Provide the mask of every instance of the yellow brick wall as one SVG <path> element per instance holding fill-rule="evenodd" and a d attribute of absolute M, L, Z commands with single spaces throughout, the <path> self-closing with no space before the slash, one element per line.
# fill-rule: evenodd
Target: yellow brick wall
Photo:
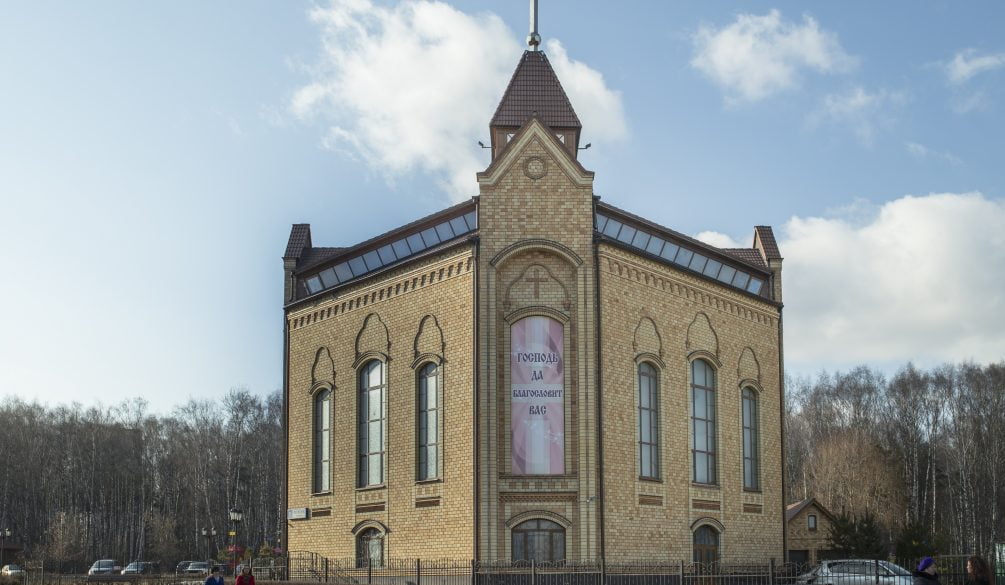
<path fill-rule="evenodd" d="M 365 521 L 376 521 L 386 527 L 385 556 L 397 558 L 469 558 L 473 557 L 472 413 L 473 359 L 473 258 L 471 245 L 464 245 L 329 296 L 289 313 L 289 445 L 288 508 L 311 508 L 315 518 L 288 521 L 290 551 L 309 550 L 330 558 L 350 558 L 356 555 L 353 529 Z M 387 355 L 387 399 L 385 487 L 359 490 L 356 486 L 356 449 L 357 353 L 379 352 Z M 442 368 L 441 453 L 441 480 L 417 483 L 415 467 L 416 353 L 436 352 L 441 347 Z M 332 427 L 332 490 L 325 494 L 312 494 L 312 386 L 317 375 L 332 371 L 326 363 L 314 368 L 319 348 L 326 348 L 335 372 Z M 357 512 L 357 506 L 379 507 L 383 503 L 384 511 Z M 432 503 L 439 497 L 439 505 L 417 507 L 416 502 Z"/>
<path fill-rule="evenodd" d="M 781 435 L 779 416 L 778 309 L 770 304 L 730 290 L 608 244 L 601 244 L 599 254 L 603 404 L 606 549 L 608 556 L 637 555 L 644 550 L 648 556 L 690 560 L 692 553 L 692 527 L 707 518 L 721 526 L 720 553 L 722 559 L 782 558 Z M 711 487 L 692 484 L 690 359 L 703 356 L 717 371 L 718 486 Z M 637 436 L 637 362 L 643 355 L 658 367 L 660 396 L 660 481 L 639 480 Z M 740 380 L 756 378 L 761 390 L 759 400 L 761 491 L 743 491 L 742 466 Z"/>
<path fill-rule="evenodd" d="M 828 516 L 820 511 L 816 504 L 809 504 L 788 522 L 788 537 L 787 546 L 788 550 L 809 550 L 809 563 L 815 563 L 819 561 L 819 551 L 830 549 L 829 536 L 832 523 Z M 817 516 L 817 530 L 809 531 L 807 517 L 812 514 Z"/>

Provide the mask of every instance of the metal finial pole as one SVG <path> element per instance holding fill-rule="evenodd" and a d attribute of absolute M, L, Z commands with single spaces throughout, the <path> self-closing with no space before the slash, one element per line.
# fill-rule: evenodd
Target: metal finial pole
<path fill-rule="evenodd" d="M 538 19 L 538 4 L 537 0 L 530 0 L 530 32 L 527 38 L 527 42 L 533 51 L 537 51 L 542 39 L 538 33 L 537 23 Z"/>

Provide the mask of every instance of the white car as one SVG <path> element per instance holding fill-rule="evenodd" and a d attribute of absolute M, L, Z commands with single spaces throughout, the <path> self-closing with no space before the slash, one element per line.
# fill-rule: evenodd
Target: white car
<path fill-rule="evenodd" d="M 120 572 L 122 568 L 117 561 L 110 559 L 96 560 L 88 571 L 88 575 L 92 575 L 115 574 Z"/>
<path fill-rule="evenodd" d="M 910 572 L 896 564 L 881 560 L 846 559 L 822 561 L 818 567 L 798 578 L 797 585 L 876 585 L 912 585 L 912 576 Z"/>
<path fill-rule="evenodd" d="M 0 570 L 0 575 L 13 578 L 20 578 L 24 577 L 26 573 L 24 569 L 18 565 L 14 564 L 9 564 L 3 566 Z"/>

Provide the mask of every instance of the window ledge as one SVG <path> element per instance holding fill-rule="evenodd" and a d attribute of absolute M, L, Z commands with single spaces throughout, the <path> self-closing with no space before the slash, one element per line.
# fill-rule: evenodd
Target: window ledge
<path fill-rule="evenodd" d="M 750 488 L 744 487 L 743 490 L 746 493 L 753 494 L 757 494 L 759 495 L 763 493 L 762 489 L 760 488 Z"/>
<path fill-rule="evenodd" d="M 328 491 L 317 492 L 313 492 L 311 493 L 311 497 L 315 497 L 328 496 L 332 495 L 333 492 L 330 490 L 326 490 Z"/>
<path fill-rule="evenodd" d="M 639 476 L 637 481 L 641 482 L 662 484 L 665 482 L 661 478 L 655 477 L 651 477 Z"/>
<path fill-rule="evenodd" d="M 440 476 L 435 478 L 431 478 L 427 479 L 417 480 L 414 482 L 418 485 L 423 485 L 443 483 L 443 480 Z"/>
<path fill-rule="evenodd" d="M 719 490 L 721 489 L 720 485 L 718 484 L 701 483 L 692 481 L 691 483 L 691 487 L 704 489 Z"/>
<path fill-rule="evenodd" d="M 357 487 L 356 490 L 357 492 L 372 491 L 376 491 L 386 489 L 386 484 L 380 484 L 378 485 L 374 485 Z"/>

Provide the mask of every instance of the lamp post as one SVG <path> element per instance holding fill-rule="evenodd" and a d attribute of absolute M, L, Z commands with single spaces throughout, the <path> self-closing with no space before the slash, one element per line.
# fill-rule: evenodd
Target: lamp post
<path fill-rule="evenodd" d="M 214 526 L 208 530 L 204 526 L 201 530 L 202 535 L 206 540 L 206 548 L 207 562 L 212 564 L 211 554 L 212 548 L 212 542 L 215 538 L 217 534 Z"/>
<path fill-rule="evenodd" d="M 3 566 L 3 555 L 6 549 L 6 540 L 10 538 L 13 534 L 12 530 L 8 527 L 3 529 L 0 533 L 0 566 Z"/>
<path fill-rule="evenodd" d="M 236 537 L 238 525 L 239 525 L 243 518 L 243 511 L 240 509 L 235 507 L 229 511 L 230 519 L 233 525 L 233 529 L 231 532 L 231 546 L 233 561 L 233 569 L 236 578 L 236 569 L 237 565 L 236 560 L 236 555 L 237 551 L 236 546 Z"/>

